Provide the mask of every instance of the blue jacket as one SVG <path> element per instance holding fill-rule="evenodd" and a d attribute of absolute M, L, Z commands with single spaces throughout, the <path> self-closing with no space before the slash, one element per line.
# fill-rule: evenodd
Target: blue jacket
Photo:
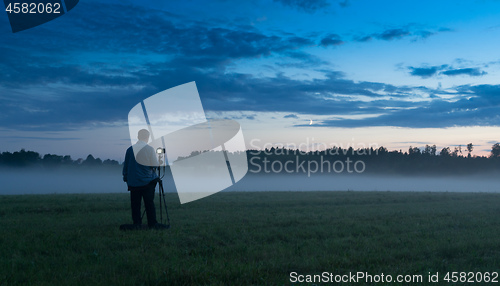
<path fill-rule="evenodd" d="M 124 163 L 123 168 L 123 179 L 129 187 L 139 187 L 147 185 L 153 180 L 159 177 L 152 166 L 159 166 L 157 156 L 154 149 L 150 146 L 144 142 L 139 140 L 135 145 L 130 147 L 127 149 Z M 138 163 L 134 154 L 134 147 L 136 150 L 140 150 L 141 162 L 142 163 L 144 159 L 146 163 L 147 161 L 147 166 Z"/>

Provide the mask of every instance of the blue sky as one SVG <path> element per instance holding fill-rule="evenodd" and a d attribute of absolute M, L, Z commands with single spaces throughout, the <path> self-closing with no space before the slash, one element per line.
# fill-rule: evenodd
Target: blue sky
<path fill-rule="evenodd" d="M 435 143 L 439 148 L 472 143 L 477 146 L 474 153 L 483 155 L 500 136 L 500 86 L 498 82 L 500 63 L 500 1 L 410 1 L 314 0 L 185 1 L 82 1 L 66 15 L 46 24 L 14 34 L 10 30 L 6 13 L 0 17 L 0 100 L 0 151 L 13 151 L 25 148 L 45 153 L 69 154 L 76 158 L 91 153 L 104 158 L 120 159 L 128 144 L 127 112 L 141 100 L 165 89 L 195 80 L 208 117 L 234 118 L 241 123 L 247 142 L 282 144 L 312 141 L 329 144 L 383 145 L 395 150 Z"/>

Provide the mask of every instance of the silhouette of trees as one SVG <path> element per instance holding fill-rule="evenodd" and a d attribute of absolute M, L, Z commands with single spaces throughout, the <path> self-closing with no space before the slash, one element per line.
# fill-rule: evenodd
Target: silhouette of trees
<path fill-rule="evenodd" d="M 433 146 L 427 145 L 426 145 L 423 151 L 423 155 L 433 156 L 437 156 L 436 155 L 437 148 L 436 145 L 431 145 Z"/>
<path fill-rule="evenodd" d="M 19 150 L 21 151 L 17 151 L 13 153 L 7 152 L 3 152 L 0 156 L 0 162 L 1 164 L 14 166 L 21 167 L 27 166 L 38 163 L 40 161 L 40 157 L 39 153 L 31 151 L 27 151 L 24 149 Z"/>
<path fill-rule="evenodd" d="M 446 147 L 442 149 L 440 153 L 440 156 L 447 157 L 451 156 L 451 151 L 449 147 Z"/>
<path fill-rule="evenodd" d="M 496 143 L 492 146 L 491 155 L 489 155 L 493 158 L 497 158 L 500 157 L 500 143 Z"/>
<path fill-rule="evenodd" d="M 383 147 L 376 149 L 371 148 L 359 149 L 336 147 L 322 151 L 313 151 L 305 153 L 301 151 L 276 148 L 272 148 L 260 151 L 252 150 L 247 151 L 249 162 L 249 170 L 254 169 L 262 170 L 267 160 L 268 170 L 273 162 L 278 161 L 283 165 L 288 161 L 292 161 L 287 166 L 300 166 L 301 162 L 306 161 L 305 166 L 311 162 L 312 166 L 331 163 L 338 161 L 345 163 L 347 159 L 353 162 L 362 161 L 366 166 L 365 173 L 380 174 L 399 174 L 416 175 L 421 174 L 442 175 L 483 173 L 500 171 L 500 161 L 494 158 L 500 158 L 500 143 L 492 146 L 492 155 L 488 157 L 471 155 L 474 146 L 470 142 L 466 148 L 468 153 L 465 157 L 461 145 L 454 147 L 452 152 L 451 147 L 443 147 L 438 155 L 436 145 L 427 145 L 421 149 L 417 147 L 410 146 L 406 152 L 399 150 L 390 151 Z"/>
<path fill-rule="evenodd" d="M 492 145 L 490 156 L 471 156 L 474 146 L 470 142 L 465 148 L 467 152 L 466 157 L 462 152 L 462 146 L 454 147 L 453 151 L 448 147 L 443 147 L 438 155 L 436 145 L 426 145 L 422 148 L 410 146 L 406 152 L 399 150 L 391 151 L 384 147 L 374 148 L 333 147 L 322 151 L 315 151 L 305 152 L 298 150 L 274 147 L 263 150 L 246 150 L 250 170 L 257 167 L 263 167 L 266 161 L 271 163 L 278 161 L 284 166 L 286 162 L 291 162 L 287 166 L 299 166 L 304 161 L 306 166 L 311 162 L 312 166 L 317 165 L 324 168 L 332 168 L 333 163 L 339 161 L 345 163 L 350 160 L 353 164 L 358 161 L 362 161 L 366 168 L 363 172 L 375 174 L 406 174 L 410 175 L 427 174 L 445 175 L 450 174 L 465 174 L 482 173 L 494 171 L 500 171 L 500 142 Z M 121 166 L 118 161 L 108 159 L 102 160 L 90 154 L 84 159 L 81 158 L 74 160 L 68 155 L 64 156 L 52 154 L 46 154 L 42 156 L 36 152 L 22 149 L 13 153 L 7 152 L 0 153 L 0 166 L 17 167 L 37 166 L 43 168 L 57 168 L 61 166 L 75 168 L 113 168 Z M 196 156 L 201 152 L 194 152 L 189 156 Z M 230 158 L 234 154 L 228 154 Z"/>
<path fill-rule="evenodd" d="M 82 165 L 87 166 L 95 166 L 102 165 L 103 162 L 102 161 L 100 158 L 95 158 L 90 154 L 89 154 L 86 159 L 82 162 Z"/>
<path fill-rule="evenodd" d="M 21 149 L 20 151 L 12 152 L 14 153 L 6 152 L 0 153 L 0 166 L 21 167 L 36 166 L 46 168 L 57 168 L 63 166 L 82 166 L 86 167 L 113 166 L 119 166 L 119 161 L 107 159 L 103 162 L 100 158 L 96 158 L 89 154 L 85 160 L 81 159 L 74 160 L 68 155 L 63 156 L 52 154 L 46 154 L 42 156 L 38 153 L 33 151 L 28 151 Z"/>
<path fill-rule="evenodd" d="M 471 143 L 467 144 L 467 148 L 466 146 L 468 153 L 468 158 L 472 157 L 471 156 L 471 152 L 473 151 L 473 145 L 474 144 Z"/>
<path fill-rule="evenodd" d="M 115 160 L 105 159 L 107 160 L 104 160 L 102 164 L 104 165 L 111 166 L 119 165 L 119 162 Z"/>
<path fill-rule="evenodd" d="M 47 154 L 43 156 L 42 161 L 43 165 L 48 166 L 58 166 L 62 164 L 64 158 L 63 156 L 48 154 Z"/>

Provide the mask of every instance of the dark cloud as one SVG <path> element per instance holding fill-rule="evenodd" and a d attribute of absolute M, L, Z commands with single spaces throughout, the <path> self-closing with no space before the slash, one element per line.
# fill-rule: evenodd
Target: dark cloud
<path fill-rule="evenodd" d="M 442 74 L 449 76 L 465 75 L 472 76 L 481 76 L 487 74 L 485 71 L 482 71 L 478 68 L 463 68 L 461 69 L 452 69 L 445 71 L 442 72 Z"/>
<path fill-rule="evenodd" d="M 409 67 L 410 73 L 413 76 L 418 76 L 422 78 L 427 78 L 431 77 L 435 75 L 441 70 L 447 66 L 432 66 L 430 67 L 417 67 L 419 68 L 413 67 Z"/>
<path fill-rule="evenodd" d="M 399 39 L 405 36 L 407 36 L 411 34 L 408 30 L 404 29 L 390 29 L 383 31 L 384 32 L 378 34 L 374 34 L 374 38 L 375 37 L 382 40 L 388 40 Z"/>
<path fill-rule="evenodd" d="M 355 37 L 354 40 L 358 42 L 367 42 L 373 39 L 383 40 L 388 41 L 396 40 L 409 37 L 414 41 L 421 39 L 425 39 L 429 37 L 437 34 L 440 32 L 446 32 L 445 28 L 442 28 L 437 31 L 428 30 L 424 30 L 416 28 L 411 25 L 408 25 L 403 27 L 387 29 L 381 32 L 362 35 Z"/>
<path fill-rule="evenodd" d="M 320 45 L 324 47 L 333 46 L 338 46 L 344 44 L 344 41 L 342 41 L 339 35 L 335 34 L 332 34 L 328 35 L 321 40 Z"/>
<path fill-rule="evenodd" d="M 290 114 L 286 115 L 282 118 L 289 118 L 298 119 L 299 117 L 297 115 L 293 114 Z"/>
<path fill-rule="evenodd" d="M 365 35 L 367 36 L 363 36 L 355 38 L 354 40 L 360 42 L 367 42 L 372 40 L 373 38 L 373 36 L 371 35 Z"/>
<path fill-rule="evenodd" d="M 327 0 L 274 0 L 274 2 L 280 3 L 286 6 L 298 9 L 309 13 L 313 13 L 319 10 L 329 7 L 330 5 Z M 341 3 L 348 2 L 346 1 L 345 1 Z"/>
<path fill-rule="evenodd" d="M 455 69 L 447 65 L 440 65 L 442 66 L 420 67 L 408 67 L 410 74 L 414 76 L 418 76 L 422 78 L 428 78 L 437 75 L 456 76 L 460 75 L 475 76 L 482 76 L 488 73 L 478 68 L 463 68 Z"/>

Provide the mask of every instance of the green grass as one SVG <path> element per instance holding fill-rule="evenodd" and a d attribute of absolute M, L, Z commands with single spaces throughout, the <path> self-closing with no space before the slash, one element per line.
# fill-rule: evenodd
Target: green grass
<path fill-rule="evenodd" d="M 131 222 L 128 194 L 48 195 L 0 196 L 0 285 L 282 285 L 290 285 L 290 272 L 294 271 L 300 274 L 320 274 L 324 271 L 340 274 L 361 271 L 373 274 L 422 274 L 452 271 L 500 271 L 500 195 L 493 194 L 360 192 L 257 192 L 253 193 L 221 193 L 181 206 L 175 194 L 167 194 L 172 229 L 165 231 L 119 231 L 118 225 Z M 391 283 L 390 285 L 431 285 L 426 283 L 410 284 Z M 432 285 L 456 285 L 460 284 L 433 283 Z M 379 284 L 359 283 L 357 285 L 385 285 Z"/>

